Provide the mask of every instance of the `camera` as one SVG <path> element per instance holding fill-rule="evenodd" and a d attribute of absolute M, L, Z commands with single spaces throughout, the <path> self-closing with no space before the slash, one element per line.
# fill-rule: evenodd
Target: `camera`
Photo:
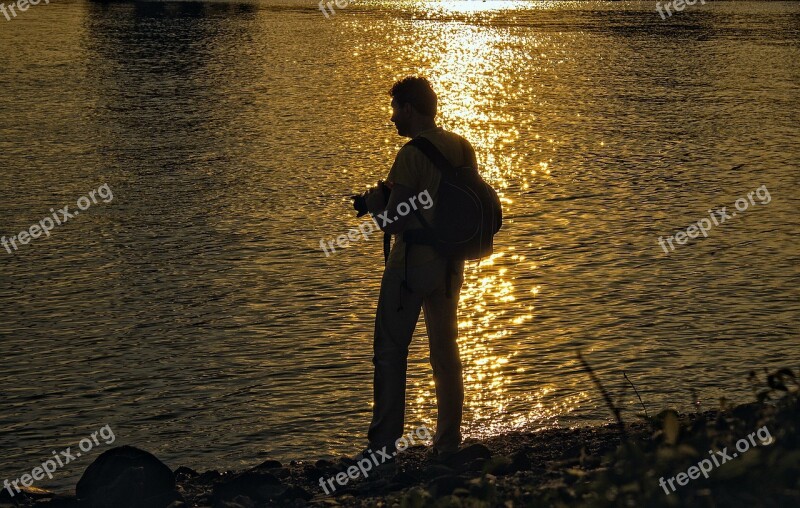
<path fill-rule="evenodd" d="M 361 217 L 369 212 L 366 201 L 366 194 L 368 191 L 363 194 L 350 196 L 353 201 L 353 208 L 358 212 L 357 217 Z M 379 181 L 377 189 L 378 188 L 382 191 L 385 203 L 388 203 L 391 190 L 383 181 Z"/>

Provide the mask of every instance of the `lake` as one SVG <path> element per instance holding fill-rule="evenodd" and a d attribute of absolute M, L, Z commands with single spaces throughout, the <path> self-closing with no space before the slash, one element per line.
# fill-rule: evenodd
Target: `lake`
<path fill-rule="evenodd" d="M 633 382 L 651 415 L 665 408 L 715 410 L 722 396 L 735 404 L 754 400 L 747 373 L 798 365 L 800 310 L 800 141 L 800 2 L 706 2 L 661 19 L 653 2 L 354 2 L 326 18 L 314 1 L 108 3 L 59 0 L 32 6 L 11 20 L 0 19 L 0 234 L 10 238 L 64 209 L 81 212 L 39 237 L 0 249 L 0 479 L 16 479 L 50 457 L 109 424 L 117 444 L 132 444 L 152 452 L 173 468 L 234 469 L 258 464 L 266 458 L 307 460 L 361 451 L 371 415 L 373 321 L 383 261 L 378 235 L 326 256 L 319 244 L 359 225 L 347 197 L 384 177 L 403 142 L 390 122 L 389 87 L 408 74 L 426 74 L 439 92 L 440 124 L 467 137 L 476 148 L 483 175 L 501 194 L 506 218 L 491 259 L 468 264 L 460 311 L 460 346 L 466 374 L 465 436 L 609 422 L 610 412 L 575 355 L 580 349 L 627 418 L 634 421 L 643 408 L 622 372 Z M 409 362 L 407 428 L 435 424 L 435 402 L 423 323 L 418 324 Z M 103 442 L 38 486 L 70 487 L 107 444 Z M 723 208 L 737 213 L 692 239 L 677 235 Z M 671 236 L 673 249 L 658 244 Z"/>

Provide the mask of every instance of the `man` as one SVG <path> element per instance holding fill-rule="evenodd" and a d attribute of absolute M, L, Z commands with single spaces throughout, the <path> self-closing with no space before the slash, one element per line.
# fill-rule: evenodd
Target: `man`
<path fill-rule="evenodd" d="M 437 398 L 437 425 L 433 443 L 433 456 L 441 461 L 457 451 L 461 442 L 460 428 L 464 395 L 461 364 L 457 342 L 457 310 L 464 269 L 463 259 L 449 262 L 431 246 L 415 244 L 407 249 L 402 236 L 403 231 L 423 228 L 415 213 L 409 213 L 407 204 L 426 191 L 433 197 L 433 206 L 418 209 L 427 223 L 431 224 L 436 208 L 436 196 L 440 179 L 440 171 L 418 148 L 406 145 L 398 153 L 385 182 L 392 189 L 386 204 L 383 192 L 377 189 L 368 192 L 365 197 L 369 211 L 375 215 L 383 213 L 393 221 L 382 225 L 382 230 L 395 236 L 382 279 L 374 332 L 374 401 L 373 416 L 368 434 L 370 449 L 378 450 L 385 446 L 389 453 L 395 452 L 395 441 L 403 435 L 408 348 L 419 317 L 420 309 L 424 311 Z M 462 137 L 436 126 L 437 96 L 426 78 L 408 77 L 395 83 L 391 90 L 392 120 L 400 136 L 412 138 L 422 136 L 432 142 L 455 168 L 470 163 L 477 167 L 474 150 Z M 448 266 L 453 271 L 447 278 Z"/>

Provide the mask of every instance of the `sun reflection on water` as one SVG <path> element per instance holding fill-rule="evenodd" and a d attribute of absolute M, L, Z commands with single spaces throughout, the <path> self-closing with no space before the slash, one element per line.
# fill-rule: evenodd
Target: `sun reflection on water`
<path fill-rule="evenodd" d="M 519 147 L 520 129 L 535 130 L 536 116 L 519 117 L 509 105 L 521 101 L 537 103 L 535 84 L 518 82 L 509 68 L 517 59 L 547 58 L 534 46 L 520 52 L 518 43 L 508 31 L 472 25 L 442 23 L 420 26 L 418 42 L 410 47 L 409 61 L 426 62 L 414 72 L 428 76 L 439 95 L 439 121 L 442 126 L 466 137 L 475 147 L 482 175 L 499 193 L 506 218 L 513 213 L 515 200 L 521 191 L 527 190 L 532 179 L 548 181 L 553 178 L 552 148 L 559 142 L 544 133 L 535 135 L 537 146 L 524 149 Z M 520 246 L 521 252 L 503 242 L 501 231 L 492 256 L 479 262 L 467 263 L 459 310 L 459 342 L 464 372 L 465 395 L 464 436 L 479 437 L 512 430 L 535 429 L 557 425 L 557 417 L 568 413 L 587 397 L 582 391 L 571 397 L 557 396 L 558 387 L 544 381 L 534 386 L 514 386 L 515 378 L 523 375 L 525 368 L 514 361 L 524 347 L 519 339 L 534 332 L 528 327 L 535 318 L 534 299 L 544 290 L 530 275 L 538 266 L 531 261 L 533 245 Z M 432 423 L 430 407 L 435 407 L 435 391 L 431 377 L 421 377 L 412 390 L 410 413 L 415 420 Z M 517 2 L 443 2 L 431 7 L 431 13 L 442 11 L 464 13 L 514 7 Z M 513 220 L 506 220 L 506 227 L 511 227 Z"/>

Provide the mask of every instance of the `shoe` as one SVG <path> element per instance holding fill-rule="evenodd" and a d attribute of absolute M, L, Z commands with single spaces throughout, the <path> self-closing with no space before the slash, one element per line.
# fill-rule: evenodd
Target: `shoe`
<path fill-rule="evenodd" d="M 376 468 L 388 464 L 395 464 L 397 453 L 396 449 L 392 446 L 390 451 L 388 447 L 383 447 L 380 451 L 373 448 L 368 448 L 350 458 L 350 459 L 354 464 L 366 458 L 370 460 Z"/>
<path fill-rule="evenodd" d="M 442 451 L 434 447 L 426 452 L 425 456 L 428 461 L 435 463 L 441 464 L 445 464 L 457 454 L 459 450 L 449 451 Z"/>
<path fill-rule="evenodd" d="M 349 457 L 343 457 L 340 461 L 342 471 L 353 466 L 366 469 L 367 473 L 362 475 L 365 479 L 369 477 L 390 477 L 397 473 L 396 451 L 389 453 L 386 452 L 380 453 L 371 448 L 368 448 L 353 456 Z M 366 460 L 368 464 L 363 463 Z"/>

